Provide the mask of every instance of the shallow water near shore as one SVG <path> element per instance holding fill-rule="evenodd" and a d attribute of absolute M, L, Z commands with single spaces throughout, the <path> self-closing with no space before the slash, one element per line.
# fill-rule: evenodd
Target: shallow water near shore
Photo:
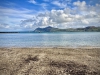
<path fill-rule="evenodd" d="M 100 47 L 100 32 L 66 32 L 62 33 L 14 33 L 0 34 L 0 47 Z"/>

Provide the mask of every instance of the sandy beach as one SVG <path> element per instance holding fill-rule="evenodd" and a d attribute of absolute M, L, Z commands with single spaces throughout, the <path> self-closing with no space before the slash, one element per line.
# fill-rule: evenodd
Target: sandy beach
<path fill-rule="evenodd" d="M 100 48 L 0 48 L 0 75 L 100 75 Z"/>

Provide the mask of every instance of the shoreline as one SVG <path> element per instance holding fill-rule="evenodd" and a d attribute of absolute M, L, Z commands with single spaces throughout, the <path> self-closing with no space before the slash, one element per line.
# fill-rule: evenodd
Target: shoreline
<path fill-rule="evenodd" d="M 0 47 L 1 48 L 66 48 L 64 49 L 69 48 L 73 48 L 71 49 L 76 48 L 74 49 L 79 48 L 100 48 L 100 46 L 76 46 L 78 47 L 74 46 L 65 46 L 67 47 L 60 46 L 56 46 L 52 47 L 54 46 L 48 47 L 43 46 L 45 47 L 18 47 L 14 46 L 12 47 Z"/>
<path fill-rule="evenodd" d="M 0 48 L 0 74 L 3 75 L 100 75 L 100 48 L 90 48 L 92 47 L 84 48 L 63 48 L 59 47 L 55 48 L 28 48 L 22 47 L 24 48 L 17 48 L 14 47 L 10 48 Z"/>

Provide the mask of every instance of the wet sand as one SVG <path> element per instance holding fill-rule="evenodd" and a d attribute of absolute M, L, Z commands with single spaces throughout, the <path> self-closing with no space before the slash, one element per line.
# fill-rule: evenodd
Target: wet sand
<path fill-rule="evenodd" d="M 0 48 L 0 75 L 100 75 L 100 48 Z"/>

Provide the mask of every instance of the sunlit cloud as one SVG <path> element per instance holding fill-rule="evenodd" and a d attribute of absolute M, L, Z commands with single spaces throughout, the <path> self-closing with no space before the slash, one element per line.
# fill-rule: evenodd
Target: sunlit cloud
<path fill-rule="evenodd" d="M 30 0 L 27 2 L 34 4 L 38 3 L 34 0 Z"/>
<path fill-rule="evenodd" d="M 73 5 L 76 6 L 72 9 L 68 8 L 66 8 L 62 10 L 52 10 L 48 12 L 38 14 L 38 15 L 33 18 L 25 20 L 21 23 L 21 24 L 34 29 L 34 28 L 38 27 L 51 26 L 61 28 L 59 27 L 65 28 L 73 26 L 73 27 L 77 26 L 75 27 L 84 27 L 89 25 L 90 26 L 94 24 L 95 22 L 95 26 L 99 26 L 100 22 L 99 24 L 100 17 L 99 14 L 100 16 L 99 12 L 95 12 L 99 10 L 96 8 L 99 8 L 100 6 L 98 5 L 99 6 L 95 5 L 95 6 L 86 5 L 86 3 L 84 0 L 83 2 L 77 1 L 78 2 L 74 2 Z M 31 24 L 31 26 L 27 25 L 30 24 Z M 76 11 L 79 10 L 81 11 Z"/>
<path fill-rule="evenodd" d="M 34 30 L 36 28 L 40 27 L 44 27 L 51 26 L 59 28 L 67 28 L 78 27 L 95 26 L 100 26 L 100 4 L 98 3 L 96 3 L 92 5 L 87 3 L 87 1 L 83 1 L 77 0 L 79 1 L 65 0 L 44 0 L 41 2 L 40 2 L 37 0 L 27 0 L 26 2 L 27 6 L 25 5 L 18 5 L 18 4 L 13 2 L 5 3 L 5 5 L 0 6 L 0 30 L 3 29 L 8 29 L 6 30 L 10 29 L 14 30 L 15 29 L 22 30 L 20 29 L 25 30 Z M 21 8 L 16 8 L 16 6 L 19 7 Z M 12 6 L 14 7 L 11 7 Z"/>

